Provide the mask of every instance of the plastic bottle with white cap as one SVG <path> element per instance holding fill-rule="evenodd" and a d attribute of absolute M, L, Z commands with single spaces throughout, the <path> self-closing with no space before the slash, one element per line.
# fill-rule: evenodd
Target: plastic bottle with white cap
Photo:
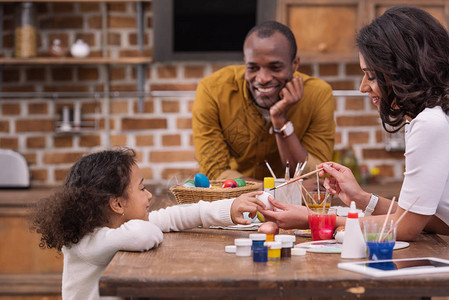
<path fill-rule="evenodd" d="M 366 245 L 361 229 L 359 222 L 358 213 L 356 209 L 355 201 L 352 201 L 350 205 L 350 210 L 349 210 L 345 225 L 345 231 L 342 248 L 341 256 L 342 258 L 357 259 L 366 257 Z"/>
<path fill-rule="evenodd" d="M 276 235 L 275 237 L 275 241 L 280 242 L 281 242 L 282 246 L 281 251 L 281 258 L 286 258 L 291 257 L 291 250 L 294 246 L 294 242 L 296 241 L 296 237 L 293 235 Z"/>
<path fill-rule="evenodd" d="M 252 240 L 248 238 L 238 238 L 234 240 L 234 241 L 236 248 L 236 255 L 239 256 L 251 256 L 251 252 Z"/>

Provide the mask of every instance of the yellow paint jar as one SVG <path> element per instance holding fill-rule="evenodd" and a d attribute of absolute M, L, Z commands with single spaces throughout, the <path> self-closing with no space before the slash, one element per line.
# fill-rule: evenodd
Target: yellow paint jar
<path fill-rule="evenodd" d="M 280 260 L 281 254 L 282 243 L 273 241 L 271 242 L 265 242 L 264 245 L 268 247 L 268 260 Z"/>

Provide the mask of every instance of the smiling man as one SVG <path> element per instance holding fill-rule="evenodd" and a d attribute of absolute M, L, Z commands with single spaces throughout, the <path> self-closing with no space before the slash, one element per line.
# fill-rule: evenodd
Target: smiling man
<path fill-rule="evenodd" d="M 256 26 L 247 33 L 243 48 L 245 66 L 228 66 L 201 80 L 198 86 L 193 107 L 193 135 L 196 154 L 199 164 L 200 171 L 212 179 L 225 179 L 239 177 L 262 180 L 265 176 L 271 176 L 264 161 L 268 161 L 277 177 L 283 178 L 287 160 L 291 166 L 290 175 L 294 172 L 297 163 L 307 161 L 306 171 L 314 169 L 316 164 L 332 159 L 335 126 L 333 113 L 335 104 L 330 86 L 322 80 L 297 72 L 300 60 L 297 54 L 297 45 L 293 34 L 289 28 L 277 22 L 269 21 Z"/>

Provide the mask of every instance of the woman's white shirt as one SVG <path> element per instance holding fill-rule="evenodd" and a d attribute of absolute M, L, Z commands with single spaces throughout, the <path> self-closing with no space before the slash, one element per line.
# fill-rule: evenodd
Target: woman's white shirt
<path fill-rule="evenodd" d="M 427 215 L 435 215 L 444 222 L 449 225 L 449 117 L 446 113 L 439 106 L 432 108 L 427 108 L 423 111 L 405 127 L 405 166 L 404 179 L 398 203 L 401 208 L 408 209 L 418 196 L 419 198 L 410 211 L 418 214 Z"/>

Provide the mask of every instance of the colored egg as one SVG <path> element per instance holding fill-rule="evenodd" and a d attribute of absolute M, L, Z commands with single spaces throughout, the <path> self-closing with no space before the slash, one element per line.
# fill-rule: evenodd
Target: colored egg
<path fill-rule="evenodd" d="M 182 185 L 185 187 L 195 187 L 195 184 L 193 180 L 188 180 Z"/>
<path fill-rule="evenodd" d="M 241 178 L 234 178 L 234 180 L 237 184 L 238 187 L 242 187 L 246 186 L 246 184 L 245 180 L 244 180 Z"/>
<path fill-rule="evenodd" d="M 255 223 L 256 222 L 258 218 L 257 215 L 253 218 L 252 219 L 249 215 L 249 212 L 244 212 L 243 215 L 244 219 L 250 220 L 251 223 Z"/>
<path fill-rule="evenodd" d="M 201 173 L 196 173 L 194 177 L 194 183 L 195 187 L 199 187 L 208 188 L 210 187 L 210 182 L 206 175 L 205 175 Z"/>
<path fill-rule="evenodd" d="M 263 223 L 264 221 L 265 223 L 265 219 L 263 215 L 258 211 L 257 210 L 256 216 L 257 214 L 257 219 L 258 217 L 259 221 Z"/>
<path fill-rule="evenodd" d="M 232 179 L 228 179 L 224 181 L 222 185 L 222 188 L 234 188 L 238 186 L 236 182 Z"/>

